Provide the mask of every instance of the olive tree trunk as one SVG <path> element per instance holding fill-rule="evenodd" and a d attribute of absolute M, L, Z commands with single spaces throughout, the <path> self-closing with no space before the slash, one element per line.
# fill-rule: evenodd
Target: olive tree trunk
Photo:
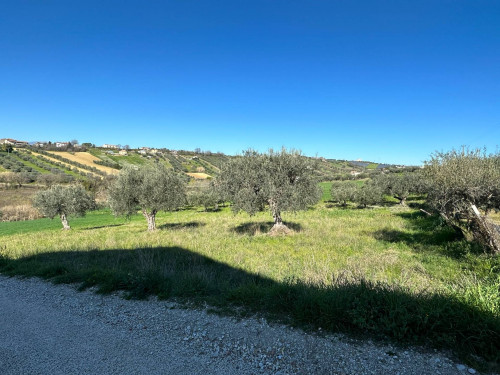
<path fill-rule="evenodd" d="M 395 198 L 399 200 L 399 204 L 402 206 L 406 206 L 406 203 L 407 197 L 394 196 Z"/>
<path fill-rule="evenodd" d="M 152 210 L 152 211 L 148 213 L 146 210 L 143 210 L 143 216 L 146 218 L 148 226 L 148 231 L 155 231 L 156 229 L 156 221 L 155 223 L 156 210 Z"/>
<path fill-rule="evenodd" d="M 495 254 L 500 254 L 500 232 L 498 226 L 488 221 L 487 217 L 483 217 L 475 205 L 470 205 L 474 215 L 476 227 L 474 232 L 474 236 L 481 242 L 485 245 Z"/>
<path fill-rule="evenodd" d="M 69 223 L 67 219 L 67 217 L 65 213 L 61 213 L 63 214 L 60 214 L 61 221 L 63 226 L 63 230 L 69 230 L 70 228 Z"/>
<path fill-rule="evenodd" d="M 270 203 L 270 207 L 274 221 L 274 224 L 269 233 L 272 234 L 286 234 L 290 232 L 290 230 L 283 222 L 281 217 L 281 213 L 275 202 L 271 201 Z"/>

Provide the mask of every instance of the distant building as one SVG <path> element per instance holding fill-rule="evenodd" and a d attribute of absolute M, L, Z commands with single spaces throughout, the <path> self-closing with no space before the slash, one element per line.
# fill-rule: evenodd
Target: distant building
<path fill-rule="evenodd" d="M 17 147 L 26 147 L 30 144 L 28 142 L 15 140 L 16 139 L 3 138 L 5 139 L 0 139 L 0 144 L 6 144 L 11 145 Z"/>
<path fill-rule="evenodd" d="M 36 142 L 32 145 L 35 147 L 39 147 L 39 148 L 47 146 L 48 142 Z"/>
<path fill-rule="evenodd" d="M 361 174 L 362 173 L 354 170 L 351 170 L 350 174 L 353 176 L 357 176 Z"/>
<path fill-rule="evenodd" d="M 55 145 L 57 148 L 62 148 L 67 147 L 71 144 L 68 142 L 56 142 Z"/>
<path fill-rule="evenodd" d="M 120 155 L 124 156 L 128 155 L 128 152 L 125 150 L 121 150 L 117 153 Z"/>
<path fill-rule="evenodd" d="M 104 144 L 100 147 L 110 149 L 118 149 L 121 148 L 117 145 L 108 144 Z"/>

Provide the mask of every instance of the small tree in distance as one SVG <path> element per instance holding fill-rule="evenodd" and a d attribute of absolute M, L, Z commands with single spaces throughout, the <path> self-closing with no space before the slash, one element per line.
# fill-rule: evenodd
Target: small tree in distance
<path fill-rule="evenodd" d="M 156 165 L 142 167 L 138 169 L 130 168 L 123 168 L 110 189 L 109 200 L 112 211 L 117 215 L 123 215 L 130 216 L 136 213 L 140 209 L 148 224 L 148 231 L 154 231 L 156 228 L 156 215 L 158 211 L 173 211 L 186 203 L 185 188 L 185 183 L 182 178 L 172 171 L 168 169 L 162 164 L 154 164 Z"/>
<path fill-rule="evenodd" d="M 95 201 L 85 190 L 81 185 L 73 185 L 67 186 L 59 185 L 55 185 L 50 188 L 35 195 L 33 199 L 33 206 L 39 210 L 43 215 L 51 218 L 52 219 L 56 216 L 60 217 L 64 230 L 69 230 L 70 228 L 68 220 L 68 217 L 72 215 L 79 216 L 84 216 L 87 211 L 95 207 Z"/>
<path fill-rule="evenodd" d="M 289 151 L 283 148 L 279 153 L 271 150 L 267 153 L 262 154 L 252 150 L 246 150 L 242 156 L 231 160 L 221 168 L 221 173 L 216 184 L 233 203 L 232 209 L 237 212 L 241 210 L 247 212 L 252 215 L 268 206 L 275 222 L 270 233 L 288 233 L 289 229 L 283 224 L 281 213 L 287 211 L 293 211 L 304 210 L 310 205 L 317 203 L 321 196 L 321 190 L 314 175 L 313 161 L 301 155 L 300 151 L 293 150 Z"/>
<path fill-rule="evenodd" d="M 383 192 L 399 200 L 399 204 L 406 207 L 406 201 L 411 193 L 418 193 L 422 184 L 423 177 L 421 174 L 414 172 L 410 173 L 406 172 L 404 173 L 395 173 L 385 174 L 378 176 L 374 179 L 374 183 L 380 187 Z"/>
<path fill-rule="evenodd" d="M 339 203 L 343 206 L 346 206 L 348 201 L 354 201 L 355 195 L 357 190 L 357 186 L 358 186 L 356 182 L 348 181 L 343 182 L 337 181 L 333 181 L 331 188 L 331 198 L 333 202 Z"/>
<path fill-rule="evenodd" d="M 383 192 L 381 188 L 371 181 L 367 181 L 363 186 L 357 186 L 353 198 L 353 202 L 358 203 L 361 207 L 365 208 L 369 205 L 373 205 L 383 202 Z"/>

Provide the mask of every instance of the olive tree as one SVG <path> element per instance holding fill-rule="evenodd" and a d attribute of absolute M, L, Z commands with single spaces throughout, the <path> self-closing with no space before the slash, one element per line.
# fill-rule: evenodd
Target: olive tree
<path fill-rule="evenodd" d="M 211 208 L 218 210 L 219 203 L 222 203 L 223 200 L 219 191 L 213 182 L 204 180 L 206 181 L 198 181 L 189 188 L 187 194 L 187 199 L 189 204 L 193 206 L 203 206 L 206 212 Z"/>
<path fill-rule="evenodd" d="M 374 205 L 383 202 L 383 192 L 381 188 L 377 184 L 372 181 L 368 181 L 361 186 L 357 186 L 353 196 L 353 201 L 361 206 L 365 208 L 369 205 Z"/>
<path fill-rule="evenodd" d="M 333 202 L 339 202 L 342 206 L 346 206 L 348 201 L 353 201 L 357 190 L 357 186 L 358 186 L 356 182 L 348 181 L 343 182 L 337 181 L 333 181 L 331 188 L 331 198 Z"/>
<path fill-rule="evenodd" d="M 496 253 L 500 252 L 500 228 L 489 220 L 487 216 L 490 211 L 500 209 L 500 153 L 487 154 L 485 150 L 462 148 L 463 149 L 434 153 L 426 164 L 423 171 L 429 182 L 428 202 L 441 216 L 444 220 L 458 232 L 462 233 L 465 237 L 475 239 L 492 251 Z"/>
<path fill-rule="evenodd" d="M 389 195 L 399 200 L 399 204 L 406 207 L 406 201 L 411 193 L 419 193 L 423 178 L 419 173 L 412 172 L 412 173 L 405 172 L 403 173 L 392 173 L 379 175 L 374 179 L 374 183 L 380 187 L 384 193 Z"/>
<path fill-rule="evenodd" d="M 271 232 L 289 232 L 288 228 L 284 225 L 281 216 L 282 212 L 304 210 L 310 205 L 314 204 L 321 198 L 321 191 L 314 174 L 313 161 L 301 155 L 300 151 L 293 150 L 289 151 L 283 148 L 280 152 L 270 151 L 266 153 L 259 153 L 253 150 L 246 150 L 242 156 L 232 159 L 221 168 L 221 173 L 216 183 L 219 188 L 232 202 L 232 207 L 235 212 L 242 210 L 247 212 L 251 215 L 268 208 L 273 216 L 274 222 Z"/>
<path fill-rule="evenodd" d="M 79 216 L 84 216 L 86 212 L 95 206 L 95 202 L 92 196 L 86 192 L 84 188 L 80 185 L 71 185 L 67 186 L 59 185 L 54 185 L 48 189 L 40 192 L 35 195 L 33 199 L 33 206 L 39 210 L 43 215 L 52 218 L 59 216 L 65 231 L 70 229 L 68 217 L 72 215 Z"/>
<path fill-rule="evenodd" d="M 113 212 L 117 215 L 124 215 L 129 216 L 136 213 L 140 209 L 148 224 L 148 231 L 153 231 L 157 228 L 155 220 L 157 212 L 161 210 L 168 211 L 174 210 L 185 204 L 186 200 L 185 193 L 185 183 L 183 179 L 173 171 L 168 169 L 162 164 L 158 164 L 136 168 L 125 168 L 121 170 L 118 176 L 110 188 L 108 201 Z"/>

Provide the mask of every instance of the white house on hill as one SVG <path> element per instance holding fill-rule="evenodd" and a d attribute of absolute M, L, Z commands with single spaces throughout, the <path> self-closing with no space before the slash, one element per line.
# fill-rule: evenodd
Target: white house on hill
<path fill-rule="evenodd" d="M 108 144 L 104 144 L 100 147 L 110 149 L 118 149 L 121 148 L 117 145 Z"/>
<path fill-rule="evenodd" d="M 17 147 L 25 147 L 29 145 L 29 143 L 24 141 L 19 141 L 14 139 L 4 138 L 5 139 L 0 139 L 0 144 L 4 144 L 11 145 Z"/>

